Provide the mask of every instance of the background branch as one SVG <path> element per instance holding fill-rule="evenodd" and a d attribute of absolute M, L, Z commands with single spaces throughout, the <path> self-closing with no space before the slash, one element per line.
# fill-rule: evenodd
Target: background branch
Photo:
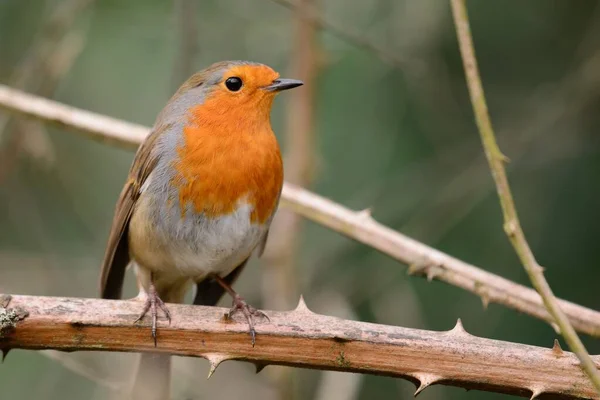
<path fill-rule="evenodd" d="M 452 330 L 442 332 L 426 331 L 344 320 L 311 312 L 302 300 L 293 312 L 268 312 L 272 322 L 257 325 L 257 345 L 252 348 L 245 324 L 223 320 L 225 308 L 170 304 L 173 324 L 160 323 L 158 345 L 155 349 L 148 327 L 133 324 L 138 306 L 137 301 L 112 301 L 92 299 L 22 296 L 13 296 L 8 309 L 0 308 L 0 314 L 14 314 L 9 310 L 26 310 L 28 315 L 0 337 L 0 348 L 5 354 L 11 349 L 53 349 L 65 351 L 118 351 L 167 352 L 178 355 L 204 357 L 211 363 L 209 378 L 220 363 L 227 360 L 240 360 L 254 363 L 259 370 L 270 364 L 385 375 L 404 378 L 418 384 L 416 395 L 430 385 L 441 384 L 506 393 L 534 398 L 542 394 L 563 398 L 598 398 L 582 371 L 578 368 L 573 354 L 562 351 L 557 344 L 551 349 L 480 338 L 466 332 L 459 320 Z"/>
<path fill-rule="evenodd" d="M 568 318 L 562 310 L 559 304 L 543 274 L 543 269 L 538 263 L 526 239 L 520 223 L 508 181 L 504 164 L 507 159 L 502 153 L 498 145 L 488 112 L 486 101 L 478 69 L 465 0 L 451 0 L 452 10 L 460 49 L 463 61 L 468 87 L 477 124 L 485 152 L 496 186 L 502 209 L 504 220 L 504 229 L 508 237 L 523 265 L 533 285 L 540 294 L 547 309 L 552 316 L 566 342 L 581 361 L 581 365 L 600 394 L 600 374 Z"/>
<path fill-rule="evenodd" d="M 445 282 L 478 295 L 486 302 L 495 302 L 551 323 L 553 319 L 548 313 L 538 293 L 531 289 L 476 267 L 410 238 L 379 223 L 373 219 L 368 211 L 355 212 L 334 202 L 291 184 L 285 183 L 282 195 L 282 206 L 288 208 L 302 216 L 380 251 L 399 261 L 409 265 L 409 273 Z M 148 128 L 75 108 L 0 85 L 0 108 L 27 116 L 53 123 L 68 129 L 86 134 L 96 140 L 135 149 L 148 133 Z M 600 312 L 563 300 L 559 300 L 559 304 L 578 331 L 600 338 Z"/>

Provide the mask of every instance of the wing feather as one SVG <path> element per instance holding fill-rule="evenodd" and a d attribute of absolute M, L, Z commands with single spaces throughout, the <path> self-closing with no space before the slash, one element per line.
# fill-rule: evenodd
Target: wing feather
<path fill-rule="evenodd" d="M 100 275 L 100 291 L 102 298 L 117 299 L 121 297 L 122 288 L 125 272 L 130 260 L 128 240 L 129 223 L 137 201 L 140 195 L 140 189 L 156 165 L 158 158 L 153 150 L 157 140 L 170 126 L 162 125 L 152 131 L 136 152 L 127 180 L 117 202 Z"/>

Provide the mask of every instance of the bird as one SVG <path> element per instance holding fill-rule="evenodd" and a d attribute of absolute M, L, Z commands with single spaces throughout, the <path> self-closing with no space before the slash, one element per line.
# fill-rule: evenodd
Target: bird
<path fill-rule="evenodd" d="M 220 61 L 196 73 L 181 85 L 158 115 L 150 132 L 136 152 L 126 181 L 117 201 L 100 274 L 100 295 L 106 299 L 120 299 L 126 270 L 133 265 L 139 292 L 137 298 L 144 302 L 136 322 L 151 314 L 151 335 L 157 347 L 157 318 L 160 310 L 171 323 L 171 316 L 166 303 L 183 303 L 186 293 L 195 285 L 194 305 L 215 306 L 226 291 L 234 299 L 229 314 L 242 313 L 246 319 L 253 347 L 256 339 L 254 318 L 268 316 L 250 305 L 231 287 L 252 255 L 261 255 L 265 248 L 271 222 L 278 207 L 283 185 L 283 164 L 279 145 L 271 126 L 270 117 L 273 101 L 277 93 L 303 85 L 301 80 L 280 78 L 280 74 L 265 64 L 248 61 Z M 153 370 L 164 370 L 165 362 L 157 360 Z"/>

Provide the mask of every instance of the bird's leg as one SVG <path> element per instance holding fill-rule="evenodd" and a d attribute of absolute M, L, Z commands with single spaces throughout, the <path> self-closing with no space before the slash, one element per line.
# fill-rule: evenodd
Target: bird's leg
<path fill-rule="evenodd" d="M 256 333 L 254 327 L 254 317 L 263 317 L 270 321 L 269 317 L 263 312 L 247 304 L 245 300 L 222 278 L 215 274 L 214 278 L 218 283 L 221 286 L 230 294 L 233 299 L 233 304 L 226 318 L 231 318 L 236 313 L 241 311 L 246 319 L 249 327 L 249 332 L 251 336 L 252 345 L 254 348 Z"/>
<path fill-rule="evenodd" d="M 163 312 L 168 320 L 169 324 L 171 323 L 171 318 L 170 313 L 164 303 L 157 294 L 156 289 L 154 284 L 153 273 L 151 273 L 150 278 L 150 283 L 142 312 L 139 316 L 134 322 L 135 323 L 143 319 L 146 314 L 150 309 L 152 320 L 152 325 L 151 332 L 154 342 L 155 348 L 157 345 L 157 308 L 160 308 Z"/>

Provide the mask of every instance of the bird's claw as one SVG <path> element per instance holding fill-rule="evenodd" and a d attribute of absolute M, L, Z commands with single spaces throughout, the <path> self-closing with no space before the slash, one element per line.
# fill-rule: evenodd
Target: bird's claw
<path fill-rule="evenodd" d="M 141 313 L 134 323 L 141 321 L 150 310 L 152 319 L 151 334 L 154 341 L 154 346 L 157 347 L 157 309 L 160 308 L 163 312 L 169 323 L 170 326 L 171 322 L 171 316 L 169 311 L 165 304 L 156 293 L 153 289 L 148 294 L 145 301 L 144 307 Z"/>
<path fill-rule="evenodd" d="M 270 318 L 263 312 L 247 304 L 245 300 L 241 296 L 235 295 L 233 300 L 233 304 L 229 312 L 226 316 L 230 320 L 235 313 L 242 312 L 247 321 L 249 327 L 249 331 L 251 338 L 252 345 L 254 348 L 255 342 L 256 334 L 254 326 L 254 317 L 266 318 L 270 323 Z"/>

